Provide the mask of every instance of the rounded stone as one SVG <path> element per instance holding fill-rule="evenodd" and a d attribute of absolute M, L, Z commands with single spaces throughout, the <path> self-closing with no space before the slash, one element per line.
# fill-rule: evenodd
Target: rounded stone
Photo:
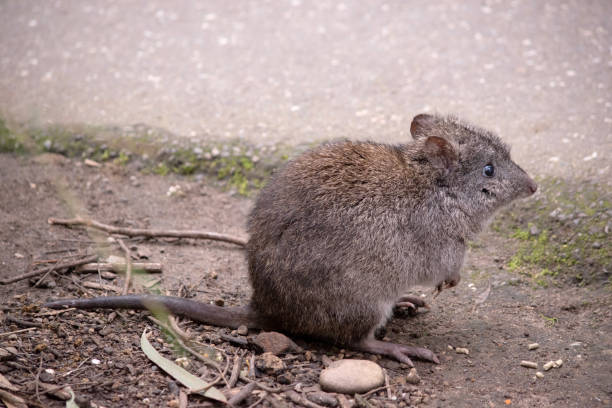
<path fill-rule="evenodd" d="M 347 394 L 363 393 L 380 386 L 384 384 L 384 373 L 382 368 L 377 364 L 369 360 L 343 359 L 334 362 L 327 368 L 322 371 L 320 375 L 320 383 L 322 390 Z"/>

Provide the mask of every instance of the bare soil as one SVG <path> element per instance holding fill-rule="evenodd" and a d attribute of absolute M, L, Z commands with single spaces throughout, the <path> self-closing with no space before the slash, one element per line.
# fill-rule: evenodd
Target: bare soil
<path fill-rule="evenodd" d="M 594 284 L 581 287 L 564 282 L 541 289 L 505 267 L 517 244 L 497 232 L 486 231 L 473 246 L 459 286 L 432 299 L 429 287 L 415 293 L 426 293 L 432 310 L 413 317 L 396 317 L 388 324 L 386 334 L 392 341 L 431 348 L 440 357 L 441 365 L 415 361 L 421 382 L 417 385 L 406 384 L 407 367 L 394 361 L 344 350 L 333 346 L 296 339 L 305 351 L 284 356 L 287 372 L 275 375 L 261 375 L 257 380 L 270 386 L 291 386 L 307 394 L 315 389 L 323 363 L 343 357 L 372 358 L 385 368 L 390 380 L 390 389 L 371 394 L 364 399 L 373 406 L 488 407 L 610 407 L 612 399 L 612 297 L 608 284 Z M 106 243 L 106 236 L 47 224 L 48 217 L 71 217 L 79 213 L 109 224 L 138 227 L 207 230 L 245 236 L 245 222 L 252 200 L 220 191 L 206 182 L 175 176 L 144 175 L 124 166 L 88 167 L 81 162 L 52 154 L 29 157 L 1 154 L 0 161 L 0 280 L 28 271 L 34 261 L 69 260 L 84 252 L 123 255 L 117 245 Z M 168 358 L 180 357 L 163 333 L 141 312 L 88 312 L 75 310 L 53 315 L 39 305 L 49 299 L 103 295 L 107 292 L 82 287 L 87 279 L 121 287 L 122 277 L 107 282 L 96 274 L 87 275 L 51 272 L 37 288 L 28 279 L 0 287 L 2 300 L 0 348 L 14 347 L 16 353 L 0 360 L 0 372 L 21 391 L 14 393 L 26 399 L 31 406 L 65 406 L 65 402 L 43 392 L 43 383 L 71 386 L 80 406 L 130 407 L 135 406 L 178 406 L 178 385 L 146 358 L 138 343 L 144 328 L 153 331 L 150 342 Z M 231 305 L 246 304 L 250 292 L 243 250 L 230 244 L 178 239 L 128 239 L 133 254 L 145 254 L 149 261 L 163 263 L 163 275 L 139 276 L 134 290 L 145 290 L 139 282 L 159 278 L 163 292 Z M 219 338 L 231 331 L 182 321 L 180 325 L 193 333 L 196 339 L 215 348 L 220 356 L 230 357 L 243 352 L 247 362 L 254 352 L 237 347 Z M 213 380 L 218 373 L 189 356 L 188 370 Z M 294 406 L 283 393 L 267 395 L 260 406 Z M 215 405 L 200 396 L 189 396 L 189 406 Z M 562 358 L 563 366 L 544 371 L 543 363 Z M 521 360 L 538 362 L 538 370 L 520 367 Z M 476 302 L 490 284 L 492 291 L 483 303 Z M 180 185 L 182 194 L 167 195 L 171 186 Z M 262 394 L 252 394 L 242 405 L 253 404 Z M 469 355 L 457 354 L 451 347 L 469 348 Z M 538 342 L 540 348 L 530 351 L 528 344 Z M 536 371 L 542 371 L 544 378 L 535 378 Z M 218 388 L 227 391 L 221 381 Z"/>

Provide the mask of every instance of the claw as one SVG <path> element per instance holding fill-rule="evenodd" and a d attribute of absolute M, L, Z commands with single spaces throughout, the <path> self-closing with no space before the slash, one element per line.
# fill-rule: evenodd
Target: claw
<path fill-rule="evenodd" d="M 435 354 L 426 348 L 406 346 L 399 344 L 377 340 L 373 338 L 367 338 L 359 342 L 352 344 L 351 348 L 358 350 L 375 354 L 385 355 L 393 358 L 412 367 L 414 366 L 409 356 L 439 364 L 440 364 L 439 360 Z"/>

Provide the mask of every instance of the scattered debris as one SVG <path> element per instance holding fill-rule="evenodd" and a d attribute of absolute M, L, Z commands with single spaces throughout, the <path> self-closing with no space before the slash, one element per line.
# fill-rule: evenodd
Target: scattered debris
<path fill-rule="evenodd" d="M 538 368 L 538 364 L 536 362 L 528 361 L 522 360 L 524 361 L 521 361 L 520 365 L 527 368 L 537 369 Z"/>
<path fill-rule="evenodd" d="M 315 403 L 323 406 L 334 407 L 338 405 L 338 401 L 333 394 L 328 393 L 324 392 L 314 392 L 306 394 L 307 399 Z"/>
<path fill-rule="evenodd" d="M 259 356 L 256 360 L 256 367 L 261 371 L 267 374 L 278 374 L 286 370 L 286 366 L 284 362 L 277 356 L 270 352 L 266 352 Z"/>
<path fill-rule="evenodd" d="M 469 355 L 469 349 L 460 347 L 458 347 L 454 349 L 457 354 L 462 354 Z"/>
<path fill-rule="evenodd" d="M 411 384 L 415 385 L 419 384 L 421 379 L 417 372 L 416 368 L 411 368 L 407 376 L 406 377 L 406 381 Z"/>
<path fill-rule="evenodd" d="M 545 375 L 541 372 L 540 371 L 536 372 L 535 376 L 538 378 L 543 378 L 544 376 Z"/>
<path fill-rule="evenodd" d="M 546 371 L 550 370 L 552 368 L 558 368 L 562 366 L 563 364 L 563 360 L 561 359 L 559 359 L 555 361 L 550 361 L 544 364 L 543 369 Z"/>
<path fill-rule="evenodd" d="M 528 345 L 528 349 L 531 350 L 535 350 L 539 348 L 539 344 L 537 343 L 532 343 Z"/>

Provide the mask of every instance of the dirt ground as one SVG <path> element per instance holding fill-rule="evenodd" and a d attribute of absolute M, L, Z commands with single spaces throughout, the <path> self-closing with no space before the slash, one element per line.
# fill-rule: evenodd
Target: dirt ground
<path fill-rule="evenodd" d="M 486 231 L 472 247 L 459 286 L 431 300 L 431 289 L 423 288 L 432 309 L 415 317 L 396 317 L 388 324 L 386 336 L 396 342 L 428 347 L 440 357 L 440 366 L 418 361 L 414 362 L 422 381 L 417 385 L 406 384 L 407 368 L 395 362 L 295 338 L 305 351 L 284 356 L 287 372 L 276 375 L 262 375 L 258 380 L 270 386 L 289 385 L 305 394 L 315 390 L 319 374 L 328 358 L 357 357 L 376 359 L 389 375 L 389 388 L 360 399 L 362 405 L 381 406 L 476 407 L 603 407 L 612 405 L 612 296 L 607 284 L 575 285 L 567 283 L 539 289 L 505 267 L 515 248 L 515 243 L 492 231 Z M 29 157 L 1 154 L 0 161 L 0 280 L 26 272 L 32 263 L 53 260 L 67 261 L 86 252 L 121 255 L 119 247 L 82 229 L 48 225 L 47 218 L 85 214 L 104 223 L 136 227 L 212 230 L 245 237 L 245 222 L 252 200 L 224 192 L 200 180 L 169 176 L 146 175 L 118 166 L 89 167 L 76 160 L 52 154 Z M 44 383 L 72 387 L 80 407 L 178 406 L 178 385 L 146 358 L 138 342 L 144 329 L 152 330 L 151 343 L 171 360 L 179 356 L 158 328 L 141 312 L 87 312 L 74 310 L 52 315 L 39 305 L 48 299 L 106 295 L 106 291 L 84 288 L 83 281 L 100 281 L 98 274 L 50 273 L 38 288 L 27 280 L 0 286 L 2 301 L 0 348 L 14 350 L 0 357 L 0 371 L 32 406 L 62 406 L 66 403 L 44 392 Z M 230 305 L 246 304 L 249 294 L 244 250 L 225 243 L 172 239 L 128 239 L 131 251 L 163 264 L 163 274 L 141 277 L 138 282 L 162 277 L 160 285 L 167 293 Z M 242 349 L 219 338 L 231 331 L 182 321 L 181 326 L 190 330 L 200 342 L 213 346 L 221 356 L 231 357 L 242 352 L 247 362 L 254 351 Z M 189 356 L 188 370 L 210 380 L 218 374 Z M 284 393 L 267 394 L 261 406 L 293 406 Z M 545 372 L 542 367 L 547 361 L 563 359 L 563 366 Z M 208 399 L 191 395 L 188 406 L 208 406 Z M 522 359 L 538 362 L 538 370 L 519 366 Z M 242 405 L 247 406 L 257 401 L 262 394 L 252 394 Z M 181 194 L 167 195 L 171 186 L 181 185 Z M 121 276 L 103 283 L 122 287 Z M 451 347 L 468 348 L 469 355 L 457 354 Z M 479 302 L 490 283 L 491 291 L 483 303 Z M 540 343 L 536 350 L 527 349 L 530 343 Z M 536 370 L 544 373 L 543 378 L 535 378 Z M 222 382 L 216 387 L 227 392 Z"/>

